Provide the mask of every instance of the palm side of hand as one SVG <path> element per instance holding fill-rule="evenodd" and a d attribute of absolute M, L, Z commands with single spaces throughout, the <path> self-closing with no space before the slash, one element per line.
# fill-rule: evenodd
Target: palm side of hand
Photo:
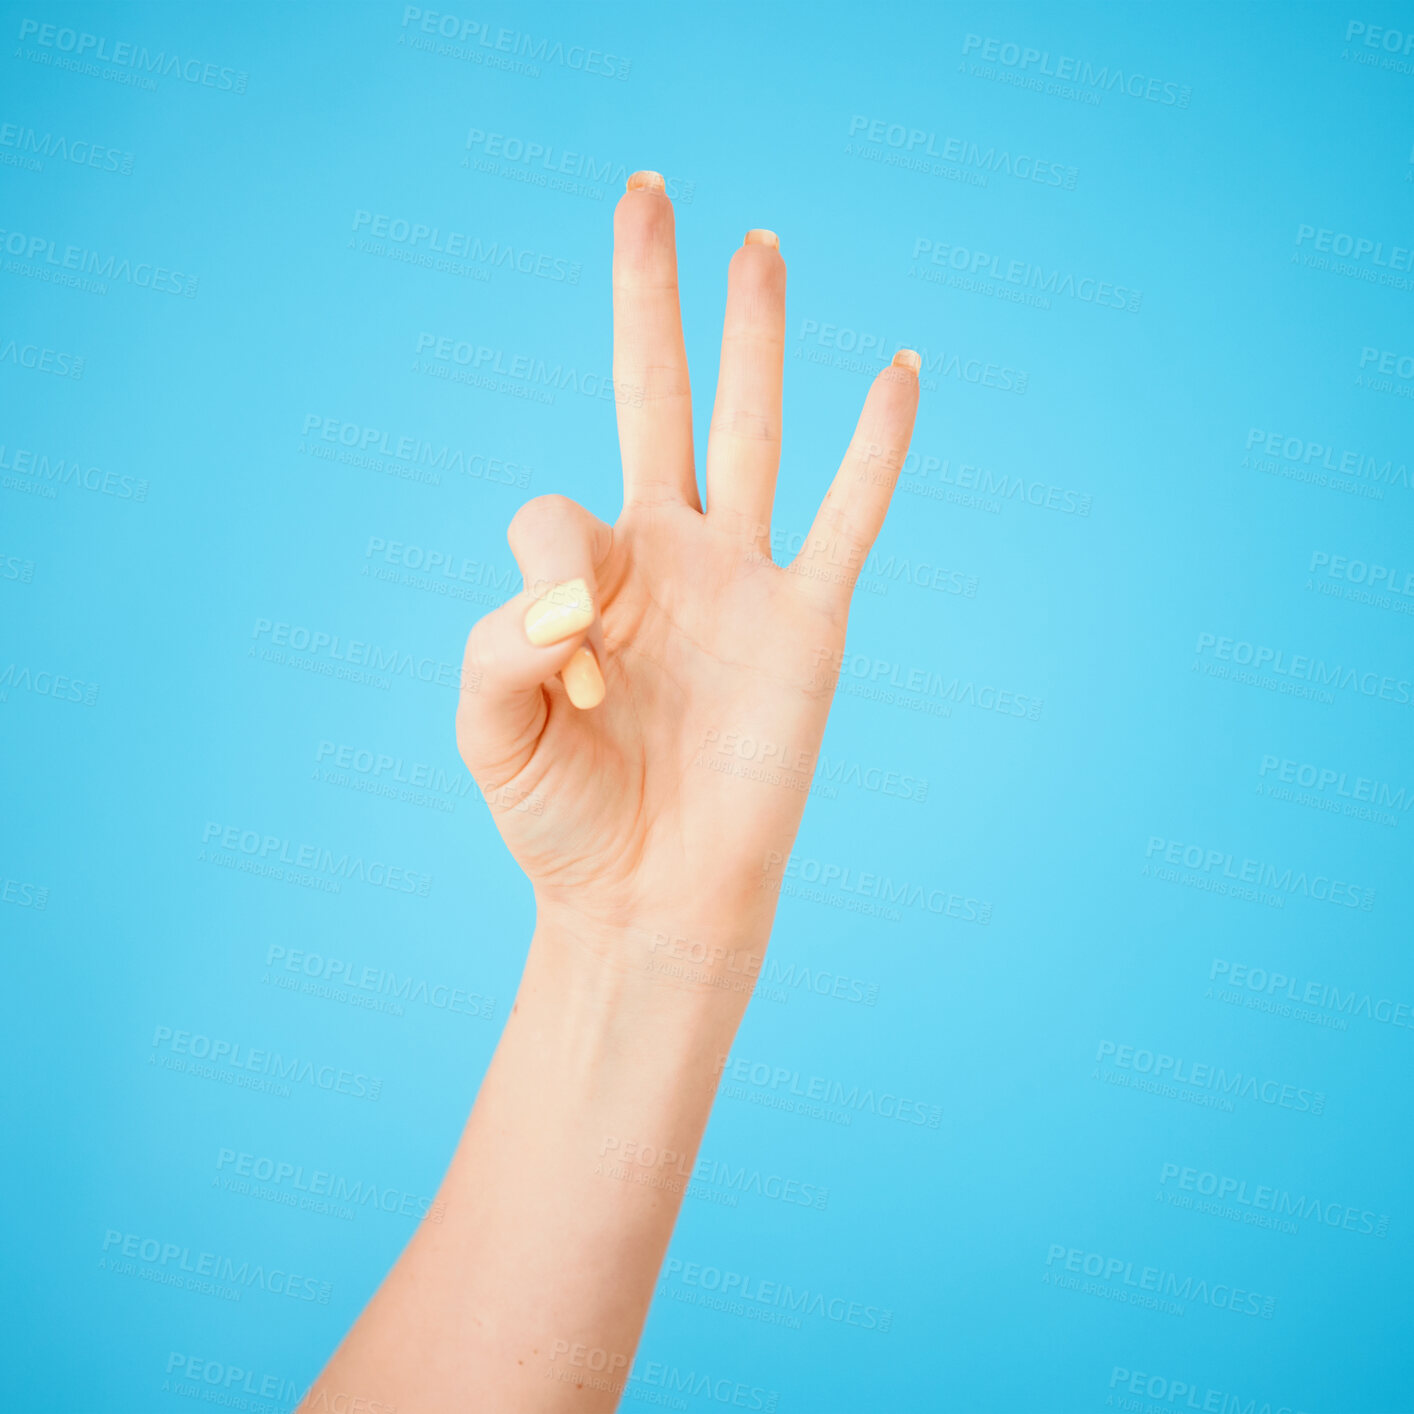
<path fill-rule="evenodd" d="M 803 806 L 830 700 L 829 657 L 841 635 L 834 622 L 778 567 L 752 558 L 689 507 L 626 513 L 615 526 L 614 547 L 600 573 L 600 612 L 607 655 L 605 700 L 592 712 L 576 710 L 560 686 L 549 690 L 544 728 L 507 797 L 530 807 L 502 809 L 497 820 L 511 850 L 543 896 L 581 907 L 591 885 L 600 907 L 622 917 L 669 917 L 683 879 L 692 879 L 719 903 L 725 894 L 755 886 L 772 851 L 789 846 Z"/>
<path fill-rule="evenodd" d="M 731 262 L 722 360 L 707 459 L 707 510 L 699 510 L 691 440 L 691 406 L 678 306 L 671 203 L 659 191 L 631 189 L 615 213 L 615 373 L 625 485 L 625 509 L 612 530 L 563 497 L 540 497 L 518 512 L 509 535 L 527 586 L 524 593 L 477 624 L 468 643 L 457 729 L 463 755 L 491 804 L 502 834 L 542 903 L 598 923 L 650 920 L 710 932 L 728 919 L 765 906 L 771 875 L 789 851 L 804 806 L 829 707 L 853 582 L 883 519 L 909 441 L 917 399 L 916 361 L 884 369 L 871 391 L 854 440 L 799 557 L 789 568 L 771 562 L 768 525 L 779 454 L 785 267 L 773 243 L 749 238 Z M 551 645 L 532 646 L 525 630 L 526 612 L 570 579 L 588 585 L 595 618 Z M 585 709 L 570 699 L 586 701 L 584 682 L 602 677 L 602 699 Z"/>

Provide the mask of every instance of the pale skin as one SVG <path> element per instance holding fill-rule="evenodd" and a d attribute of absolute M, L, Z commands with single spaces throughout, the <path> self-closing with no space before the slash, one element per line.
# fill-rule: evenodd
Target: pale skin
<path fill-rule="evenodd" d="M 615 212 L 613 364 L 624 487 L 623 510 L 612 527 L 557 495 L 533 499 L 514 516 L 508 535 L 526 590 L 475 625 L 467 644 L 456 725 L 458 746 L 535 894 L 537 920 L 518 996 L 439 1193 L 440 1222 L 424 1222 L 300 1406 L 300 1414 L 608 1411 L 617 1407 L 720 1076 L 768 942 L 783 869 L 799 825 L 832 697 L 854 581 L 881 526 L 910 440 L 918 399 L 917 356 L 904 350 L 874 379 L 855 433 L 799 556 L 787 567 L 772 562 L 769 531 L 781 442 L 786 268 L 773 233 L 753 230 L 730 260 L 721 361 L 705 466 L 706 511 L 698 494 L 688 376 L 679 309 L 673 208 L 656 173 L 636 173 Z"/>

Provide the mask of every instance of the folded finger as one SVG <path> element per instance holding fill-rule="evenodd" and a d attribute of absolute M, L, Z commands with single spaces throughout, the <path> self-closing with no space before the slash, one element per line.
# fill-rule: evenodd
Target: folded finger
<path fill-rule="evenodd" d="M 560 676 L 567 701 L 583 711 L 598 705 L 604 695 L 604 648 L 599 613 L 596 567 L 602 563 L 612 542 L 612 530 L 573 502 L 552 495 L 526 504 L 513 520 L 509 538 L 524 581 L 523 591 L 475 624 L 466 647 L 457 719 L 458 747 L 470 770 L 483 785 L 494 789 L 516 775 L 528 761 L 543 730 L 549 707 L 548 690 Z"/>

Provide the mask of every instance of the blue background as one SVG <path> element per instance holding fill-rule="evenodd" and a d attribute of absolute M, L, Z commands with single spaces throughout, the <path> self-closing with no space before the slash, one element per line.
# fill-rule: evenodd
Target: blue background
<path fill-rule="evenodd" d="M 457 664 L 470 623 L 517 587 L 503 529 L 523 498 L 558 490 L 612 520 L 620 488 L 609 374 L 611 213 L 626 170 L 657 167 L 672 183 L 701 455 L 711 403 L 728 257 L 751 225 L 779 230 L 790 273 L 785 445 L 776 528 L 802 533 L 839 459 L 873 368 L 902 344 L 927 356 L 914 451 L 850 621 L 850 656 L 763 983 L 736 1046 L 750 1078 L 719 1100 L 701 1152 L 711 1163 L 828 1191 L 822 1209 L 706 1181 L 686 1201 L 669 1258 L 891 1312 L 888 1330 L 746 1303 L 720 1310 L 669 1265 L 624 1406 L 714 1409 L 846 1410 L 1414 1409 L 1408 1336 L 1411 924 L 1414 427 L 1414 61 L 1409 7 L 475 7 L 456 10 L 451 41 L 394 6 L 4 6 L 0 93 L 0 672 L 7 811 L 0 864 L 10 1066 L 5 1184 L 7 1408 L 55 1412 L 289 1408 L 397 1256 L 439 1180 L 511 1002 L 532 924 L 531 898 L 455 755 L 452 688 L 397 671 L 367 683 L 275 642 L 277 624 L 371 644 L 415 665 Z M 317 887 L 254 871 L 231 829 L 410 870 L 426 896 L 341 877 Z M 808 880 L 823 870 L 884 873 L 991 905 L 985 925 L 910 907 L 872 919 Z M 430 269 L 356 213 L 459 232 L 516 259 Z M 936 1129 L 844 1105 L 824 1119 L 770 1104 L 819 1076 L 839 1093 L 898 1094 L 941 1111 Z M 359 1077 L 249 1089 L 178 1032 Z M 417 358 L 426 333 L 566 375 L 459 384 Z M 321 1212 L 278 1166 L 336 1174 L 379 1199 Z M 951 700 L 857 690 L 918 668 L 960 684 Z M 234 1299 L 186 1283 L 204 1252 L 245 1274 Z M 1214 887 L 1249 858 L 1271 869 L 1259 899 Z M 68 245 L 97 254 L 88 287 L 55 279 Z M 1258 1095 L 1191 1081 L 1196 1065 L 1257 1078 Z M 1342 262 L 1303 227 L 1383 244 Z M 1291 670 L 1298 655 L 1342 670 L 1324 695 Z M 985 709 L 986 686 L 1041 704 L 1032 717 Z M 403 437 L 446 457 L 439 473 L 388 453 Z M 166 55 L 154 73 L 111 60 L 119 43 Z M 1144 1303 L 1143 1268 L 1174 1275 L 1165 1307 Z M 1298 1205 L 1275 1228 L 1258 1189 Z M 175 294 L 145 284 L 150 266 L 180 273 Z M 1216 1213 L 1201 1188 L 1241 1183 Z"/>

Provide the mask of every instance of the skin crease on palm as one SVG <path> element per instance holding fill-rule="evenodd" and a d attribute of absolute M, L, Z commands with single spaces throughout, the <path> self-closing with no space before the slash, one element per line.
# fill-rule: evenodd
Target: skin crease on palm
<path fill-rule="evenodd" d="M 783 870 L 803 812 L 844 643 L 851 589 L 882 522 L 908 447 L 918 400 L 918 355 L 904 350 L 875 378 L 857 428 L 799 556 L 787 567 L 772 563 L 769 528 L 780 452 L 786 268 L 773 233 L 753 230 L 730 260 L 722 355 L 706 460 L 706 511 L 698 496 L 688 375 L 679 313 L 673 208 L 656 173 L 636 173 L 614 214 L 614 379 L 624 480 L 624 510 L 611 528 L 565 497 L 539 496 L 518 511 L 508 533 L 526 589 L 474 626 L 467 645 L 456 719 L 457 744 L 535 894 L 536 920 L 518 992 L 429 1216 L 415 1233 L 301 1404 L 300 1414 L 609 1414 L 623 1393 L 684 1193 L 722 1074 L 768 941 Z M 619 1165 L 626 1153 L 672 1160 L 666 1174 Z M 468 937 L 491 949 L 509 941 L 481 935 L 469 916 Z M 680 943 L 692 967 L 662 965 Z"/>
<path fill-rule="evenodd" d="M 506 844 L 533 884 L 538 906 L 593 929 L 630 922 L 712 936 L 760 913 L 798 828 L 843 646 L 850 589 L 879 525 L 911 434 L 919 384 L 909 355 L 881 373 L 844 465 L 805 547 L 789 568 L 772 563 L 768 526 L 780 448 L 786 266 L 770 232 L 753 232 L 731 260 L 721 373 L 709 440 L 706 513 L 699 509 L 688 376 L 678 313 L 672 206 L 666 195 L 631 188 L 616 214 L 615 381 L 625 478 L 624 509 L 612 529 L 561 497 L 544 497 L 521 508 L 508 535 L 528 589 L 499 615 L 521 619 L 535 594 L 578 575 L 589 582 L 599 618 L 588 636 L 606 682 L 602 704 L 582 712 L 553 673 L 587 640 L 582 633 L 550 648 L 500 647 L 513 636 L 484 621 L 468 643 L 458 735 L 463 756 L 493 806 Z M 514 716 L 477 700 L 498 677 L 498 654 L 544 655 L 546 686 L 522 694 Z M 765 767 L 713 749 L 733 734 L 764 749 Z M 514 808 L 528 797 L 545 802 L 540 813 Z"/>

